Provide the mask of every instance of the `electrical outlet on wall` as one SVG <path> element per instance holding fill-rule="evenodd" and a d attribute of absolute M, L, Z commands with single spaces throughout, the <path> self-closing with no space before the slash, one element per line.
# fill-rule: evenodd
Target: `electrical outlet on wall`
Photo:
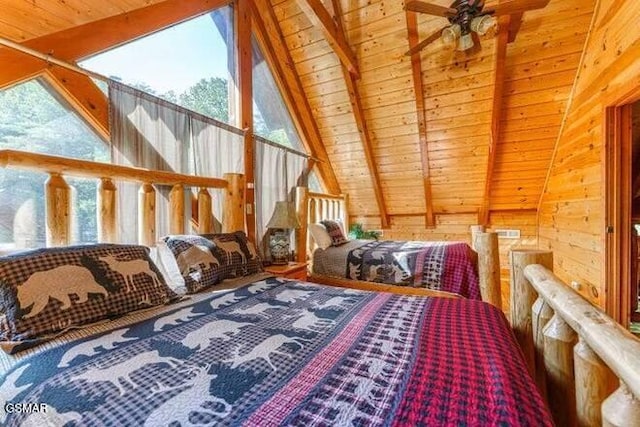
<path fill-rule="evenodd" d="M 497 229 L 493 231 L 497 232 L 498 238 L 511 239 L 518 239 L 522 236 L 519 229 Z"/>

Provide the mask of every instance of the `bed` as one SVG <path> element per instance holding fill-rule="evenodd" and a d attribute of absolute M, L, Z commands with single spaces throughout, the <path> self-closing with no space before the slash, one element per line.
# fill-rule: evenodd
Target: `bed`
<path fill-rule="evenodd" d="M 453 293 L 467 298 L 480 300 L 481 296 L 477 271 L 477 255 L 465 242 L 417 242 L 353 240 L 339 246 L 330 246 L 325 249 L 319 247 L 313 252 L 312 271 L 314 277 L 322 276 L 327 277 L 422 288 Z"/>
<path fill-rule="evenodd" d="M 2 377 L 1 396 L 7 402 L 44 404 L 46 411 L 5 413 L 2 425 L 17 426 L 61 425 L 71 421 L 78 425 L 197 425 L 537 425 L 551 425 L 549 415 L 526 369 L 521 355 L 502 313 L 488 304 L 477 301 L 409 296 L 334 288 L 310 283 L 271 278 L 258 280 L 232 290 L 200 293 L 187 301 L 139 313 L 57 339 L 46 346 L 3 363 L 13 365 Z"/>
<path fill-rule="evenodd" d="M 311 264 L 310 281 L 319 283 L 364 289 L 374 289 L 381 284 L 388 290 L 390 285 L 414 288 L 430 295 L 436 293 L 453 294 L 472 299 L 483 299 L 501 308 L 501 303 L 499 254 L 496 233 L 484 233 L 484 228 L 477 226 L 472 228 L 471 240 L 474 245 L 474 250 L 465 242 L 389 241 L 353 240 L 349 241 L 333 239 L 330 223 L 336 222 L 345 230 L 349 221 L 346 195 L 334 195 L 310 192 L 304 187 L 298 187 L 296 192 L 299 221 L 304 226 L 297 232 L 298 261 L 306 261 L 309 257 Z M 327 237 L 323 236 L 322 228 L 326 226 Z"/>

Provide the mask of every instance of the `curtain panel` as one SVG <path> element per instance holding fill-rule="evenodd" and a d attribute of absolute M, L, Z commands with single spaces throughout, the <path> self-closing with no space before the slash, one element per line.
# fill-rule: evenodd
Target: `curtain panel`
<path fill-rule="evenodd" d="M 243 132 L 230 126 L 117 82 L 111 81 L 109 87 L 111 139 L 111 161 L 116 164 L 211 177 L 220 177 L 226 172 L 243 173 L 244 167 Z M 118 183 L 118 240 L 127 243 L 136 243 L 138 234 L 137 213 L 137 203 L 130 202 L 137 199 L 138 185 L 131 183 Z M 169 234 L 169 186 L 155 186 L 157 191 L 156 208 L 156 229 L 158 238 Z M 199 189 L 185 190 L 185 207 L 186 225 L 190 228 L 191 208 L 191 198 Z M 220 218 L 222 211 L 222 192 L 216 189 L 212 194 L 214 201 L 214 216 Z"/>
<path fill-rule="evenodd" d="M 256 219 L 256 233 L 257 245 L 266 259 L 270 258 L 268 243 L 269 232 L 267 225 L 274 211 L 277 201 L 294 201 L 294 193 L 296 185 L 305 185 L 308 161 L 307 156 L 259 137 L 254 137 L 255 163 Z M 295 247 L 292 243 L 291 248 Z"/>

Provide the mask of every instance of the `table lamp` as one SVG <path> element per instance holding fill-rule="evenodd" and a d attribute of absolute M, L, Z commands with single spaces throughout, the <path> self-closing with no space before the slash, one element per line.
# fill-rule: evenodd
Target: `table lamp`
<path fill-rule="evenodd" d="M 269 247 L 271 255 L 272 264 L 280 265 L 289 263 L 290 243 L 290 230 L 300 228 L 300 224 L 298 220 L 297 214 L 293 203 L 285 201 L 278 201 L 272 216 L 266 227 L 271 230 L 269 241 Z"/>

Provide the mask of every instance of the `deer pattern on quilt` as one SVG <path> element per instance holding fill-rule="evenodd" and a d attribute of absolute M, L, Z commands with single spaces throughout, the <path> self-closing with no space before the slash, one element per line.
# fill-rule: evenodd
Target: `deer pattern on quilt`
<path fill-rule="evenodd" d="M 242 411 L 268 401 L 269 395 L 250 405 L 246 403 L 254 389 L 262 389 L 279 383 L 288 372 L 313 355 L 319 343 L 338 334 L 349 325 L 347 311 L 373 304 L 376 299 L 366 293 L 315 286 L 309 287 L 289 282 L 283 284 L 274 279 L 268 279 L 257 288 L 250 286 L 226 293 L 183 303 L 182 307 L 152 317 L 148 320 L 95 337 L 90 337 L 50 350 L 59 361 L 45 377 L 38 377 L 40 367 L 26 364 L 7 375 L 0 387 L 0 396 L 47 403 L 52 422 L 74 421 L 80 424 L 122 423 L 151 426 L 172 424 L 184 426 L 221 423 L 237 410 Z M 377 405 L 384 409 L 390 404 L 380 397 L 379 388 L 397 375 L 398 367 L 411 358 L 407 336 L 393 335 L 394 321 L 405 322 L 395 315 L 401 304 L 388 306 L 387 322 L 377 322 L 373 331 L 346 348 L 345 357 L 352 361 L 346 366 L 355 372 L 351 381 L 353 394 L 364 405 Z M 364 414 L 351 403 L 332 392 L 318 402 L 328 423 L 350 422 Z M 92 412 L 93 407 L 79 412 L 61 403 L 73 396 L 80 402 L 89 399 L 99 412 Z M 127 420 L 110 418 L 109 422 L 88 416 L 106 417 L 122 412 L 110 410 L 128 401 Z M 27 418 L 27 414 L 11 414 L 8 426 L 31 422 L 46 423 L 39 417 Z M 406 322 L 417 324 L 422 306 L 418 305 L 409 313 Z M 366 346 L 376 349 L 376 354 L 366 354 Z M 331 375 L 339 377 L 345 372 L 338 370 Z M 222 376 L 233 383 L 219 383 Z"/>

